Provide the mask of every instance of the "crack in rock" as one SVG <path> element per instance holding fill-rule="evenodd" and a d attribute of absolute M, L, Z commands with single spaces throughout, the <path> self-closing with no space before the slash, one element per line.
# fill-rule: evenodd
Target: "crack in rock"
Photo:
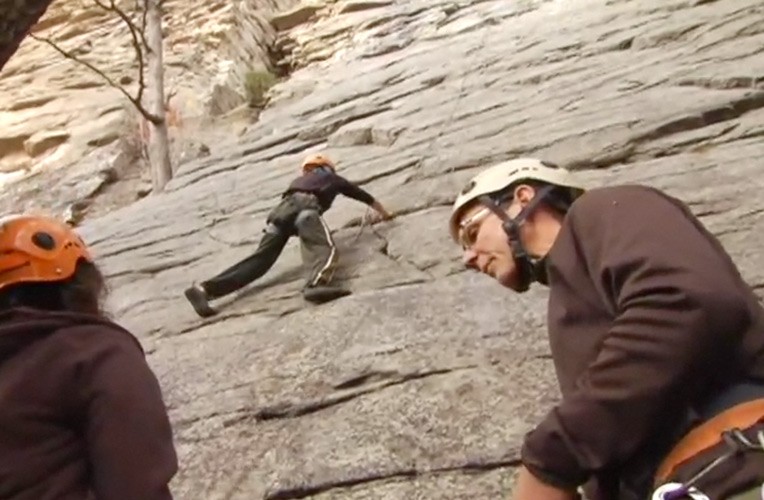
<path fill-rule="evenodd" d="M 419 160 L 410 160 L 397 167 L 385 171 L 356 181 L 356 184 L 361 186 L 380 179 L 388 177 L 401 172 L 418 165 Z"/>
<path fill-rule="evenodd" d="M 709 108 L 693 115 L 679 117 L 633 138 L 632 141 L 636 143 L 646 142 L 667 136 L 700 128 L 717 123 L 737 118 L 747 112 L 764 107 L 764 92 L 754 92 L 737 99 L 732 100 L 726 104 Z"/>
<path fill-rule="evenodd" d="M 390 371 L 387 375 L 388 380 L 379 383 L 374 386 L 360 389 L 344 394 L 333 394 L 319 399 L 297 402 L 284 402 L 265 407 L 255 412 L 254 416 L 259 421 L 294 418 L 317 412 L 321 410 L 347 402 L 361 396 L 382 390 L 386 388 L 403 384 L 412 381 L 469 369 L 476 368 L 478 365 L 466 365 L 468 366 L 438 369 L 402 374 Z M 350 387 L 357 387 L 364 382 L 355 381 Z M 379 375 L 383 372 L 378 372 L 377 377 L 386 378 Z"/>
<path fill-rule="evenodd" d="M 377 382 L 395 377 L 399 373 L 395 371 L 373 370 L 372 371 L 356 376 L 334 385 L 333 388 L 339 390 L 354 388 L 364 385 L 368 385 L 370 383 Z"/>
<path fill-rule="evenodd" d="M 755 88 L 764 82 L 764 76 L 755 77 L 745 76 L 734 76 L 736 77 L 715 78 L 709 77 L 687 78 L 682 79 L 677 82 L 677 86 L 687 86 L 711 89 L 716 90 L 723 90 L 747 88 Z"/>
<path fill-rule="evenodd" d="M 404 268 L 408 265 L 426 275 L 431 281 L 437 278 L 428 271 L 428 268 L 436 266 L 438 263 L 436 262 L 428 266 L 426 265 L 421 265 L 409 259 L 402 255 L 395 255 L 390 253 L 389 249 L 390 243 L 387 237 L 381 234 L 373 227 L 370 227 L 371 231 L 376 238 L 381 242 L 381 247 L 377 250 L 395 264 Z M 421 282 L 424 280 L 415 280 L 412 282 Z"/>
<path fill-rule="evenodd" d="M 565 163 L 566 167 L 574 170 L 589 169 L 602 169 L 633 161 L 644 151 L 644 146 L 650 142 L 670 136 L 699 129 L 722 122 L 734 120 L 751 111 L 764 108 L 764 92 L 756 91 L 718 106 L 711 107 L 694 114 L 677 117 L 632 137 L 620 144 L 614 145 L 597 155 L 592 157 L 576 159 Z M 660 151 L 651 153 L 650 156 L 657 157 L 682 153 L 692 146 L 698 147 L 696 142 L 665 149 L 662 155 Z"/>
<path fill-rule="evenodd" d="M 190 173 L 182 178 L 187 181 L 181 184 L 179 180 L 173 179 L 168 185 L 167 191 L 170 192 L 178 191 L 197 185 L 204 180 L 211 181 L 211 179 L 217 176 L 237 172 L 243 168 L 250 168 L 254 160 L 248 155 L 257 152 L 262 152 L 262 148 L 258 147 L 253 149 L 248 154 L 248 150 L 243 151 L 241 156 L 237 157 L 238 161 L 232 162 L 232 164 L 214 169 L 205 170 L 194 178 L 186 179 L 193 176 Z M 312 147 L 324 142 L 325 138 L 320 138 L 309 140 L 302 140 L 293 146 L 257 158 L 258 163 L 272 160 L 287 155 L 300 153 Z M 273 147 L 267 150 L 272 151 Z"/>
<path fill-rule="evenodd" d="M 400 219 L 405 216 L 410 215 L 440 207 L 451 207 L 456 196 L 449 195 L 442 198 L 430 200 L 424 203 L 401 209 L 396 211 L 396 219 Z M 369 225 L 365 220 L 363 216 L 357 216 L 359 217 L 354 217 L 349 220 L 339 228 L 332 231 L 333 233 L 343 229 L 358 227 L 365 227 Z"/>
<path fill-rule="evenodd" d="M 504 468 L 518 467 L 523 462 L 518 458 L 508 457 L 499 459 L 486 459 L 478 458 L 469 460 L 463 463 L 430 469 L 421 469 L 413 468 L 401 469 L 389 472 L 379 472 L 357 477 L 289 488 L 279 489 L 275 491 L 266 493 L 264 499 L 269 500 L 288 500 L 305 498 L 336 489 L 344 489 L 368 483 L 400 479 L 412 479 L 417 477 L 443 474 L 455 472 L 478 473 Z"/>

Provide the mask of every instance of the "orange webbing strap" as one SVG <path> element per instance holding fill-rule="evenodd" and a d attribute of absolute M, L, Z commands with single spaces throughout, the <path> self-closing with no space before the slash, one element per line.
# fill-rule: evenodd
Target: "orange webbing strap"
<path fill-rule="evenodd" d="M 739 404 L 723 412 L 693 429 L 677 443 L 660 465 L 656 474 L 656 483 L 665 482 L 668 478 L 680 464 L 722 441 L 724 432 L 735 428 L 743 430 L 764 419 L 764 399 L 759 399 Z"/>

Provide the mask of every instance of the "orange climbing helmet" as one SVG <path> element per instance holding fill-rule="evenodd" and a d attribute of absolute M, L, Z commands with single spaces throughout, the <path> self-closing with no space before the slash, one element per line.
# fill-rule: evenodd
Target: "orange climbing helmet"
<path fill-rule="evenodd" d="M 326 156 L 321 154 L 311 154 L 305 158 L 302 164 L 301 168 L 303 173 L 307 173 L 317 168 L 325 167 L 330 169 L 331 171 L 335 172 L 335 166 L 333 162 Z"/>
<path fill-rule="evenodd" d="M 82 259 L 88 262 L 94 262 L 86 245 L 73 229 L 64 223 L 48 217 L 31 215 L 12 215 L 0 218 L 0 290 L 12 285 L 23 283 L 63 281 L 73 276 L 76 270 L 78 262 Z"/>

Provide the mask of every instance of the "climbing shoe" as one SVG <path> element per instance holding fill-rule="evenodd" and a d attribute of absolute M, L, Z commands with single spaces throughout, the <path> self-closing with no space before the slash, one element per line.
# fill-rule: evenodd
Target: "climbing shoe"
<path fill-rule="evenodd" d="M 332 286 L 320 285 L 319 286 L 307 287 L 303 290 L 303 295 L 306 301 L 318 304 L 331 301 L 351 294 L 350 290 Z"/>
<path fill-rule="evenodd" d="M 209 306 L 206 292 L 200 285 L 195 285 L 185 290 L 184 294 L 193 307 L 197 314 L 201 317 L 208 317 L 217 314 L 217 312 Z"/>

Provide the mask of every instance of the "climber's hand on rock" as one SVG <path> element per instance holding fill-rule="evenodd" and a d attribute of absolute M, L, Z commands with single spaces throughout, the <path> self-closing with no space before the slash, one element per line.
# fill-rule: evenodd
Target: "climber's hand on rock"
<path fill-rule="evenodd" d="M 364 218 L 364 222 L 369 225 L 372 225 L 381 222 L 383 219 L 382 215 L 376 212 L 375 212 L 367 214 Z"/>
<path fill-rule="evenodd" d="M 384 221 L 391 220 L 395 218 L 395 214 L 385 210 L 383 211 L 376 211 L 372 213 L 367 214 L 364 219 L 365 223 L 372 225 Z"/>
<path fill-rule="evenodd" d="M 380 202 L 376 201 L 371 207 L 375 210 L 374 218 L 370 218 L 368 219 L 370 223 L 374 223 L 379 222 L 383 220 L 391 220 L 396 216 L 391 212 L 389 212 Z"/>
<path fill-rule="evenodd" d="M 374 223 L 391 220 L 395 218 L 395 214 L 393 213 L 387 212 L 383 214 L 376 213 L 374 217 Z"/>
<path fill-rule="evenodd" d="M 395 218 L 396 217 L 396 213 L 386 211 L 380 214 L 381 220 L 391 220 Z"/>

